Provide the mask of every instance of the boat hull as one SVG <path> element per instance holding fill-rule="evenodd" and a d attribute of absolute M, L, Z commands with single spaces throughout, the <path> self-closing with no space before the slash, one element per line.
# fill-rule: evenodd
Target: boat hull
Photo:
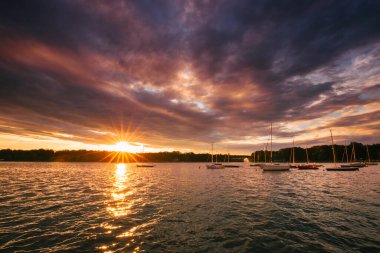
<path fill-rule="evenodd" d="M 342 167 L 338 168 L 326 168 L 326 171 L 357 171 L 360 169 L 357 167 Z"/>
<path fill-rule="evenodd" d="M 298 168 L 300 170 L 317 170 L 320 168 L 316 165 L 309 165 L 305 164 L 307 165 L 299 165 Z"/>
<path fill-rule="evenodd" d="M 264 171 L 289 171 L 290 167 L 289 165 L 270 164 L 262 164 L 264 165 L 260 165 L 261 169 Z"/>
<path fill-rule="evenodd" d="M 241 166 L 237 165 L 224 165 L 225 168 L 238 168 Z"/>
<path fill-rule="evenodd" d="M 224 169 L 225 167 L 221 164 L 210 164 L 205 166 L 207 167 L 205 168 L 210 169 Z"/>
<path fill-rule="evenodd" d="M 352 164 L 344 164 L 340 166 L 343 167 L 354 167 L 359 168 L 366 167 L 366 164 L 360 163 L 354 163 Z"/>
<path fill-rule="evenodd" d="M 260 164 L 251 164 L 248 166 L 253 167 L 260 167 L 262 165 Z"/>

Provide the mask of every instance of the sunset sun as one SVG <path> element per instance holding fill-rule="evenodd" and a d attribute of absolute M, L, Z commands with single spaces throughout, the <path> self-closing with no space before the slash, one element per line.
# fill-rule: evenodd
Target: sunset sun
<path fill-rule="evenodd" d="M 119 142 L 118 142 L 112 146 L 112 151 L 120 152 L 137 153 L 139 150 L 139 146 L 131 145 L 130 143 L 123 141 Z"/>

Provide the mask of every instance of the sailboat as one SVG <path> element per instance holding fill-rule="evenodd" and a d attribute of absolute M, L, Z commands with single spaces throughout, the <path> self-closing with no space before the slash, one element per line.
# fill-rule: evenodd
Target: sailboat
<path fill-rule="evenodd" d="M 227 158 L 227 163 L 229 164 L 224 164 L 224 167 L 227 168 L 239 168 L 240 166 L 235 164 L 234 166 L 234 164 L 230 164 L 230 154 L 228 151 Z"/>
<path fill-rule="evenodd" d="M 309 164 L 309 159 L 307 145 L 305 147 L 306 152 L 307 164 L 298 165 L 298 169 L 301 170 L 316 170 L 320 168 L 315 164 Z"/>
<path fill-rule="evenodd" d="M 241 166 L 234 164 L 230 164 L 230 154 L 228 150 L 227 151 L 227 155 L 225 157 L 224 162 L 226 162 L 226 157 L 227 159 L 227 164 L 223 164 L 225 168 L 238 168 Z"/>
<path fill-rule="evenodd" d="M 151 164 L 136 164 L 136 167 L 141 168 L 148 168 L 155 167 L 155 165 Z M 142 153 L 144 154 L 145 153 L 144 150 L 144 145 L 142 145 Z"/>
<path fill-rule="evenodd" d="M 227 153 L 224 157 L 224 162 L 228 162 L 226 163 L 228 164 L 223 164 L 225 168 L 239 168 L 240 166 L 241 165 L 231 164 L 230 163 L 230 154 L 228 149 L 228 145 L 227 148 Z M 226 160 L 227 157 L 227 161 Z"/>
<path fill-rule="evenodd" d="M 296 168 L 298 167 L 296 163 L 295 165 L 295 150 L 294 137 L 293 139 L 293 145 L 291 151 L 291 155 L 290 160 L 293 162 L 290 164 L 290 168 Z"/>
<path fill-rule="evenodd" d="M 253 164 L 249 164 L 249 166 L 254 167 L 252 166 L 256 166 L 256 151 L 254 151 L 253 156 Z"/>
<path fill-rule="evenodd" d="M 367 157 L 367 162 L 364 163 L 367 165 L 377 165 L 379 164 L 375 162 L 371 162 L 370 156 L 369 152 L 368 145 L 366 145 Z"/>
<path fill-rule="evenodd" d="M 333 155 L 334 167 L 328 168 L 325 169 L 328 171 L 356 171 L 360 169 L 357 167 L 337 167 L 336 162 L 335 152 L 334 147 L 334 145 L 332 131 L 330 128 L 331 140 L 331 142 Z"/>
<path fill-rule="evenodd" d="M 256 163 L 256 151 L 254 151 L 254 159 L 253 157 L 254 161 L 253 159 L 253 164 L 250 164 L 251 167 L 256 167 L 261 165 L 258 163 Z M 257 161 L 259 161 L 259 155 L 258 153 L 258 157 Z"/>
<path fill-rule="evenodd" d="M 258 153 L 257 158 L 256 160 L 256 151 L 254 151 L 253 154 L 253 164 L 248 165 L 252 167 L 256 167 L 261 166 L 259 165 L 261 164 L 256 162 L 260 161 L 260 153 Z"/>
<path fill-rule="evenodd" d="M 207 164 L 206 167 L 208 169 L 223 169 L 225 168 L 224 165 L 220 164 L 222 163 L 217 163 L 217 158 L 216 156 L 216 161 L 214 164 L 213 157 L 213 143 L 212 145 L 211 161 L 211 164 Z"/>
<path fill-rule="evenodd" d="M 354 143 L 352 143 L 353 147 L 352 145 L 351 159 L 351 163 L 349 164 L 344 164 L 340 166 L 343 167 L 358 167 L 356 168 L 366 167 L 366 164 L 361 162 L 355 162 L 356 160 L 356 156 L 355 147 Z"/>
<path fill-rule="evenodd" d="M 263 171 L 289 171 L 290 167 L 289 165 L 274 164 L 272 160 L 273 156 L 272 145 L 272 122 L 271 124 L 270 139 L 271 143 L 270 148 L 270 163 L 268 164 L 261 164 L 260 166 Z"/>
<path fill-rule="evenodd" d="M 342 156 L 342 163 L 344 162 L 344 158 L 345 156 L 348 164 L 349 162 L 348 153 L 347 146 L 346 142 L 345 142 L 343 155 Z"/>
<path fill-rule="evenodd" d="M 266 160 L 267 155 L 266 155 L 267 153 L 267 149 L 268 143 L 265 143 L 263 148 L 264 164 L 268 163 L 267 162 L 267 158 Z M 261 163 L 256 163 L 256 161 L 255 156 L 256 158 L 256 151 L 255 154 L 254 159 L 254 164 L 250 164 L 251 167 L 259 167 L 263 164 Z M 261 161 L 260 160 L 260 153 L 258 153 L 258 157 L 257 162 Z M 269 139 L 268 140 L 269 142 Z"/>
<path fill-rule="evenodd" d="M 368 145 L 366 145 L 367 153 L 367 162 L 364 163 L 367 165 L 377 165 L 377 163 L 375 162 L 371 162 L 371 157 L 369 155 Z"/>
<path fill-rule="evenodd" d="M 145 168 L 150 167 L 155 167 L 155 165 L 149 164 L 137 164 L 136 167 L 141 167 Z"/>

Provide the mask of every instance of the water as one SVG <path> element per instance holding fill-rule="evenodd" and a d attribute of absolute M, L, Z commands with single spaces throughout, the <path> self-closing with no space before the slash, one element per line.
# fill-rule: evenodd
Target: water
<path fill-rule="evenodd" d="M 0 252 L 380 252 L 380 166 L 364 167 L 358 172 L 299 171 L 263 173 L 258 169 L 245 167 L 220 170 L 206 170 L 204 164 L 186 164 L 182 163 L 158 164 L 153 168 L 137 168 L 133 165 L 121 165 L 97 163 L 9 163 L 1 162 L 0 167 Z"/>

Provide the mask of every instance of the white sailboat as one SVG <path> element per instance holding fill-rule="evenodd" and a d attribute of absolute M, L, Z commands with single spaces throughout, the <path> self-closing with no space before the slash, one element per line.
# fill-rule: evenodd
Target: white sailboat
<path fill-rule="evenodd" d="M 271 124 L 270 139 L 271 143 L 270 148 L 270 163 L 268 164 L 261 164 L 260 166 L 263 171 L 289 171 L 290 167 L 289 165 L 275 164 L 272 161 L 273 156 L 272 145 L 272 122 Z"/>
<path fill-rule="evenodd" d="M 290 168 L 297 168 L 298 166 L 295 161 L 295 146 L 294 137 L 293 140 L 293 145 L 292 147 L 290 161 L 291 161 Z"/>
<path fill-rule="evenodd" d="M 211 160 L 211 164 L 207 164 L 206 167 L 208 169 L 224 169 L 224 165 L 220 164 L 222 163 L 217 163 L 217 160 L 214 164 L 213 157 L 213 143 L 212 146 Z"/>

